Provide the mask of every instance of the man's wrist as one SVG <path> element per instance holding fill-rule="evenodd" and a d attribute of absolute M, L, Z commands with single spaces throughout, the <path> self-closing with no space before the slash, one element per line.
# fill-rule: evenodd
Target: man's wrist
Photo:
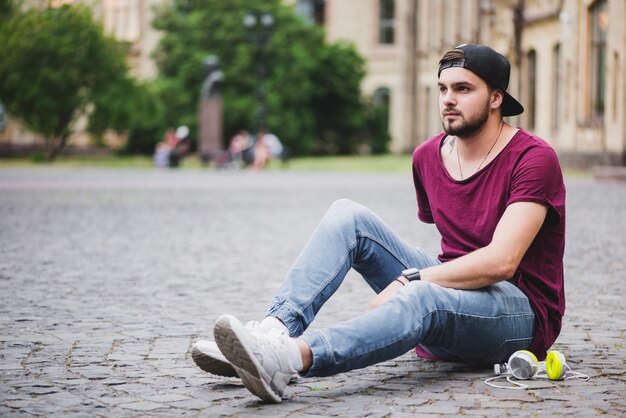
<path fill-rule="evenodd" d="M 394 280 L 399 282 L 404 286 L 405 286 L 410 282 L 403 276 L 400 276 Z"/>

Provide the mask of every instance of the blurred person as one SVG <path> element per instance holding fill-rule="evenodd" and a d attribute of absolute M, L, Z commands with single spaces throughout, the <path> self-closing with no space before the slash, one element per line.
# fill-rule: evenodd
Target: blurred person
<path fill-rule="evenodd" d="M 256 140 L 254 144 L 254 159 L 250 168 L 256 171 L 260 171 L 264 169 L 271 158 L 271 149 L 267 141 L 267 136 L 265 131 L 261 130 L 257 134 Z"/>
<path fill-rule="evenodd" d="M 155 151 L 153 155 L 153 160 L 156 167 L 169 167 L 170 163 L 170 155 L 172 151 L 175 147 L 178 142 L 174 129 L 169 128 L 166 131 L 162 140 L 156 144 Z"/>
<path fill-rule="evenodd" d="M 160 168 L 164 168 L 169 166 L 169 157 L 171 149 L 165 142 L 161 141 L 161 142 L 157 143 L 153 157 L 153 159 L 155 166 Z"/>
<path fill-rule="evenodd" d="M 173 149 L 178 145 L 179 139 L 175 130 L 171 128 L 166 131 L 165 136 L 165 141 L 170 148 Z"/>
<path fill-rule="evenodd" d="M 438 65 L 439 107 L 444 132 L 426 141 L 414 151 L 412 165 L 419 220 L 435 224 L 441 235 L 441 253 L 435 258 L 403 239 L 368 208 L 346 199 L 333 203 L 294 263 L 270 305 L 264 320 L 243 325 L 235 316 L 223 315 L 217 320 L 213 332 L 216 341 L 199 341 L 192 347 L 192 357 L 198 366 L 211 374 L 239 376 L 248 390 L 266 402 L 280 402 L 285 388 L 295 372 L 302 376 L 330 376 L 395 358 L 414 348 L 419 357 L 469 363 L 492 364 L 504 362 L 514 351 L 529 350 L 542 360 L 560 332 L 565 306 L 563 282 L 563 257 L 565 241 L 565 188 L 559 162 L 553 149 L 541 138 L 504 122 L 503 117 L 522 114 L 523 106 L 507 92 L 510 70 L 509 60 L 486 45 L 463 44 L 445 53 Z M 351 268 L 356 270 L 377 295 L 370 302 L 366 313 L 324 329 L 308 329 L 317 312 L 339 287 Z"/>
<path fill-rule="evenodd" d="M 229 144 L 228 151 L 230 158 L 231 164 L 233 164 L 233 167 L 238 168 L 242 166 L 244 161 L 244 153 L 254 144 L 250 137 L 250 133 L 245 129 L 241 129 L 236 135 L 232 137 Z"/>
<path fill-rule="evenodd" d="M 283 152 L 284 152 L 284 148 L 279 138 L 275 134 L 268 132 L 262 129 L 258 135 L 262 136 L 265 143 L 269 149 L 270 154 L 270 158 L 282 158 Z"/>
<path fill-rule="evenodd" d="M 186 125 L 180 125 L 176 130 L 173 136 L 170 137 L 170 143 L 172 144 L 172 148 L 169 157 L 169 167 L 175 168 L 179 166 L 181 162 L 185 155 L 189 152 L 190 146 L 189 134 L 190 130 Z"/>

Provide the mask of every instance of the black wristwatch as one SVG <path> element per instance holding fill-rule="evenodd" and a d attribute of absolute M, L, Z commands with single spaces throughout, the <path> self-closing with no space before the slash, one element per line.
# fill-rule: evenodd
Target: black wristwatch
<path fill-rule="evenodd" d="M 408 268 L 410 269 L 403 270 L 401 274 L 403 276 L 409 281 L 420 280 L 420 271 L 416 268 Z"/>

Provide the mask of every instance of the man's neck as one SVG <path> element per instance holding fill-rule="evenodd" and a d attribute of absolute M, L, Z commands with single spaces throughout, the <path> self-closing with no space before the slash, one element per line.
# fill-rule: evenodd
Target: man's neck
<path fill-rule="evenodd" d="M 473 175 L 489 164 L 506 146 L 512 138 L 517 130 L 510 126 L 504 123 L 503 119 L 498 119 L 496 124 L 487 124 L 473 135 L 469 136 L 459 137 L 450 136 L 446 138 L 441 150 L 441 157 L 444 165 L 449 174 L 456 180 L 463 180 Z"/>
<path fill-rule="evenodd" d="M 493 147 L 495 142 L 504 136 L 504 130 L 508 127 L 502 119 L 493 118 L 485 123 L 482 128 L 471 135 L 462 137 L 460 136 L 457 137 L 457 146 L 461 157 L 469 161 L 477 159 L 482 159 L 488 151 Z"/>

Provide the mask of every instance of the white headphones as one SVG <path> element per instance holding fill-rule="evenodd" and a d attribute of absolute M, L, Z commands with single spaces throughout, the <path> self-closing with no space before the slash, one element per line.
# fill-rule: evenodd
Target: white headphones
<path fill-rule="evenodd" d="M 532 352 L 525 350 L 519 350 L 511 355 L 507 363 L 494 365 L 494 373 L 497 375 L 484 381 L 487 385 L 495 388 L 518 389 L 527 389 L 528 385 L 522 384 L 511 379 L 524 380 L 539 378 L 547 378 L 554 381 L 575 378 L 582 380 L 588 380 L 589 376 L 571 370 L 566 361 L 564 355 L 555 350 L 548 352 L 547 357 L 545 362 L 539 362 L 536 357 Z M 502 377 L 506 377 L 506 380 L 514 386 L 500 386 L 491 382 Z"/>

